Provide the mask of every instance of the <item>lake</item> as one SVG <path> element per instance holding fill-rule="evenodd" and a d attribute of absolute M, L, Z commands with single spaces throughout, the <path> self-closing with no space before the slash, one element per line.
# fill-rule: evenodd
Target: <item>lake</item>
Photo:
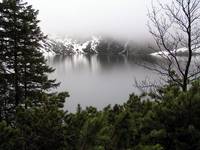
<path fill-rule="evenodd" d="M 146 69 L 140 64 L 151 64 L 156 60 L 152 56 L 144 55 L 133 56 L 115 55 L 94 55 L 90 56 L 82 55 L 75 55 L 73 56 L 53 56 L 47 58 L 48 65 L 56 69 L 54 73 L 50 75 L 50 78 L 56 78 L 58 82 L 62 82 L 61 83 L 60 87 L 56 90 L 61 91 L 68 91 L 70 95 L 65 104 L 65 109 L 71 112 L 75 111 L 78 104 L 80 104 L 84 108 L 87 106 L 94 106 L 100 109 L 105 107 L 110 104 L 112 105 L 117 104 L 122 104 L 128 100 L 129 96 L 132 92 L 139 94 L 140 90 L 135 86 L 135 80 L 142 81 L 147 79 L 153 81 L 159 79 L 158 74 L 148 69 Z"/>

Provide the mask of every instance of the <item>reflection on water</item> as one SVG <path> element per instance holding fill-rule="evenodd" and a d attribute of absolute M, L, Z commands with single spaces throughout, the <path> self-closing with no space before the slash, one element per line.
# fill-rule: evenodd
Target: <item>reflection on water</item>
<path fill-rule="evenodd" d="M 56 78 L 61 84 L 58 90 L 61 91 L 68 91 L 71 95 L 69 99 L 67 100 L 65 108 L 70 111 L 75 111 L 77 104 L 81 104 L 83 107 L 90 106 L 94 106 L 100 109 L 110 104 L 121 104 L 126 101 L 131 93 L 134 92 L 138 93 L 139 91 L 134 85 L 135 79 L 139 80 L 143 80 L 148 77 L 153 80 L 159 77 L 153 72 L 142 67 L 137 64 L 141 64 L 144 62 L 151 64 L 155 62 L 155 59 L 150 56 L 141 56 L 143 55 L 135 56 L 113 55 L 94 55 L 90 56 L 80 55 L 76 55 L 72 56 L 57 56 L 48 58 L 48 64 L 57 70 L 49 77 Z"/>

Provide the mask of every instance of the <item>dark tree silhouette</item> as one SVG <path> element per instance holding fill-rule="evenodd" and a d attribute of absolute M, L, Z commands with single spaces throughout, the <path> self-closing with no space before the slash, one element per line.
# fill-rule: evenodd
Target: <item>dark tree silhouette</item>
<path fill-rule="evenodd" d="M 13 107 L 14 108 L 20 105 L 27 107 L 29 100 L 31 105 L 37 104 L 42 93 L 45 92 L 51 88 L 57 86 L 54 80 L 49 80 L 47 75 L 55 70 L 46 65 L 46 61 L 42 54 L 39 50 L 41 45 L 40 46 L 40 42 L 45 39 L 45 37 L 38 26 L 39 20 L 37 19 L 38 11 L 33 9 L 31 5 L 29 5 L 21 0 L 3 0 L 0 4 L 0 60 L 1 64 L 0 69 L 0 77 L 2 82 L 0 82 L 0 86 L 7 90 L 0 90 L 0 97 L 3 97 L 3 105 L 4 109 L 4 113 L 10 110 L 14 111 Z"/>

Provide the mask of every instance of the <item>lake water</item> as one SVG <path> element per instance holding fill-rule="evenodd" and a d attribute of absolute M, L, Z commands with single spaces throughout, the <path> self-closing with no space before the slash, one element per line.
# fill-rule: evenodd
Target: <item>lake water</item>
<path fill-rule="evenodd" d="M 87 106 L 94 106 L 100 109 L 104 108 L 108 105 L 121 104 L 127 101 L 131 93 L 140 93 L 140 91 L 135 85 L 135 80 L 142 81 L 148 78 L 152 81 L 158 79 L 158 75 L 156 73 L 141 66 L 142 63 L 150 64 L 154 62 L 155 58 L 147 55 L 147 56 L 142 55 L 134 56 L 114 55 L 110 56 L 98 55 L 87 56 L 83 55 L 76 55 L 72 56 L 60 56 L 48 57 L 47 61 L 50 66 L 56 69 L 54 73 L 50 75 L 50 78 L 56 78 L 58 82 L 61 82 L 61 84 L 57 91 L 68 91 L 70 94 L 70 98 L 68 98 L 65 105 L 65 109 L 74 112 L 79 103 L 84 108 Z"/>

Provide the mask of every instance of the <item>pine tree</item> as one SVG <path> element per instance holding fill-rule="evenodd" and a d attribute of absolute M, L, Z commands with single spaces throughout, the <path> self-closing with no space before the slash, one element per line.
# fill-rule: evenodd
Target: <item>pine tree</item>
<path fill-rule="evenodd" d="M 59 85 L 55 83 L 55 80 L 48 80 L 48 74 L 53 72 L 53 69 L 46 65 L 46 61 L 42 54 L 39 50 L 41 45 L 39 44 L 46 38 L 38 26 L 39 20 L 37 19 L 38 11 L 33 9 L 31 5 L 21 0 L 3 0 L 0 4 L 0 60 L 1 64 L 0 75 L 1 80 L 0 86 L 5 86 L 5 82 L 7 87 L 6 92 L 0 92 L 0 97 L 7 97 L 3 99 L 6 100 L 6 108 L 14 110 L 19 105 L 27 107 L 27 101 L 29 101 L 31 105 L 39 103 L 40 96 L 44 92 L 46 92 L 50 89 Z"/>

